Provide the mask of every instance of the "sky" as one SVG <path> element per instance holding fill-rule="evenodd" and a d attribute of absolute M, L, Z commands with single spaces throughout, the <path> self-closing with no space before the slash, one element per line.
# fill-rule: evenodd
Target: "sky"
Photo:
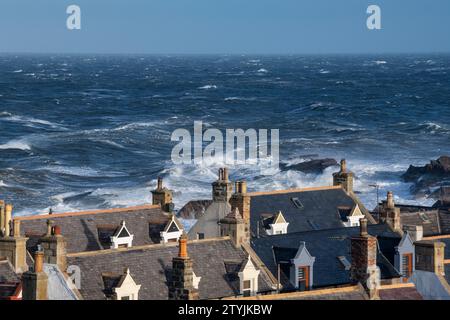
<path fill-rule="evenodd" d="M 129 53 L 170 54 L 322 54 L 345 53 L 418 53 L 450 52 L 450 0 L 229 0 L 6 0 L 0 0 L 0 52 L 23 53 Z M 67 7 L 73 3 L 81 8 L 81 30 L 67 30 Z M 366 23 L 368 16 L 366 9 L 371 3 L 381 8 L 381 30 L 368 30 Z"/>

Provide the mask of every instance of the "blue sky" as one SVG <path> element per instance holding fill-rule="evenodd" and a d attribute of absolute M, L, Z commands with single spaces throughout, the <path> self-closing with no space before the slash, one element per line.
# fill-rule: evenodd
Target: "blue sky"
<path fill-rule="evenodd" d="M 291 54 L 436 52 L 450 52 L 450 0 L 444 0 L 260 0 L 44 0 L 0 0 L 0 52 L 105 53 L 202 53 Z M 74 3 L 81 7 L 82 30 L 69 31 L 66 27 L 66 7 Z M 366 26 L 368 4 L 378 4 L 382 11 L 382 30 L 369 31 Z"/>

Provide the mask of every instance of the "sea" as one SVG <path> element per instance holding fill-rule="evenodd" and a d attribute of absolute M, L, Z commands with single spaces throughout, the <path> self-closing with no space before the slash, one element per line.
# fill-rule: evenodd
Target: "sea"
<path fill-rule="evenodd" d="M 322 173 L 303 173 L 287 167 L 311 159 L 327 158 L 346 159 L 348 168 L 356 174 L 355 189 L 366 206 L 371 209 L 376 205 L 377 191 L 372 185 L 379 184 L 379 198 L 392 190 L 398 203 L 432 204 L 434 200 L 417 197 L 410 192 L 411 185 L 402 181 L 401 176 L 410 165 L 423 165 L 440 156 L 450 154 L 450 55 L 440 54 L 418 55 L 221 55 L 100 55 L 0 54 L 0 198 L 12 203 L 16 215 L 41 214 L 49 211 L 62 212 L 101 208 L 123 207 L 149 203 L 158 176 L 163 177 L 165 185 L 174 191 L 175 207 L 179 209 L 190 200 L 211 198 L 211 186 L 222 163 L 174 164 L 170 154 L 177 142 L 171 141 L 171 135 L 177 128 L 193 131 L 194 121 L 202 121 L 205 128 L 230 129 L 279 129 L 281 167 L 269 174 L 262 174 L 258 165 L 240 164 L 229 167 L 231 180 L 246 179 L 250 191 L 270 190 L 330 185 L 335 167 L 326 168 Z"/>

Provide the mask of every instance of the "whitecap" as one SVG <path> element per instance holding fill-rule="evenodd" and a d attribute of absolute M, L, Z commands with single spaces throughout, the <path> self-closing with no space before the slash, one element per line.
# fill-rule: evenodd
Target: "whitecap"
<path fill-rule="evenodd" d="M 24 70 L 21 69 L 13 71 L 13 73 L 22 73 L 23 71 Z"/>
<path fill-rule="evenodd" d="M 8 183 L 7 185 L 3 180 L 0 180 L 0 187 L 9 187 Z"/>
<path fill-rule="evenodd" d="M 387 61 L 381 60 L 377 60 L 373 62 L 378 65 L 387 64 Z"/>
<path fill-rule="evenodd" d="M 22 140 L 12 140 L 4 144 L 0 145 L 0 149 L 4 150 L 9 149 L 26 150 L 31 150 L 31 149 L 30 145 Z"/>
<path fill-rule="evenodd" d="M 331 72 L 328 70 L 322 69 L 318 72 L 321 74 L 328 74 Z"/>
<path fill-rule="evenodd" d="M 206 90 L 211 89 L 217 89 L 217 86 L 215 85 L 204 85 L 204 86 L 197 88 L 200 89 Z"/>
<path fill-rule="evenodd" d="M 269 71 L 266 69 L 262 68 L 256 71 L 259 73 L 266 73 Z"/>

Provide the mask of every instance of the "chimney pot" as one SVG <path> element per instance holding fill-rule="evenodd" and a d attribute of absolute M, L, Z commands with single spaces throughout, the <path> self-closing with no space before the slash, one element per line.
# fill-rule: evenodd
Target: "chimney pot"
<path fill-rule="evenodd" d="M 34 269 L 35 269 L 35 273 L 39 273 L 43 272 L 43 271 L 44 253 L 42 249 L 40 247 L 39 250 L 35 252 L 34 258 L 35 262 Z"/>
<path fill-rule="evenodd" d="M 368 229 L 367 224 L 368 222 L 366 218 L 362 218 L 361 220 L 360 218 L 360 236 L 366 237 L 367 235 L 368 237 Z"/>
<path fill-rule="evenodd" d="M 340 163 L 341 171 L 341 172 L 345 172 L 347 171 L 346 164 L 346 160 L 344 159 L 342 159 Z"/>
<path fill-rule="evenodd" d="M 186 232 L 185 234 L 184 231 L 179 240 L 179 255 L 178 253 L 179 258 L 186 259 L 188 258 L 187 247 L 187 237 Z"/>
<path fill-rule="evenodd" d="M 11 226 L 12 214 L 13 206 L 10 204 L 6 204 L 5 209 L 5 223 L 4 227 L 5 229 L 5 237 L 9 237 L 10 235 Z"/>
<path fill-rule="evenodd" d="M 393 192 L 392 191 L 388 191 L 387 196 L 387 207 L 390 208 L 394 208 L 395 206 L 393 195 Z"/>
<path fill-rule="evenodd" d="M 14 219 L 13 224 L 13 229 L 14 237 L 20 237 L 20 227 L 21 225 L 20 220 L 16 219 Z"/>
<path fill-rule="evenodd" d="M 60 226 L 57 225 L 53 227 L 53 235 L 61 235 L 61 230 Z"/>
<path fill-rule="evenodd" d="M 53 221 L 49 219 L 47 221 L 47 234 L 45 235 L 50 236 L 52 235 L 52 231 Z"/>
<path fill-rule="evenodd" d="M 223 179 L 224 181 L 228 181 L 229 179 L 229 177 L 228 168 L 224 168 L 223 171 Z"/>
<path fill-rule="evenodd" d="M 160 177 L 158 177 L 157 182 L 157 189 L 159 190 L 163 188 L 163 179 Z"/>

